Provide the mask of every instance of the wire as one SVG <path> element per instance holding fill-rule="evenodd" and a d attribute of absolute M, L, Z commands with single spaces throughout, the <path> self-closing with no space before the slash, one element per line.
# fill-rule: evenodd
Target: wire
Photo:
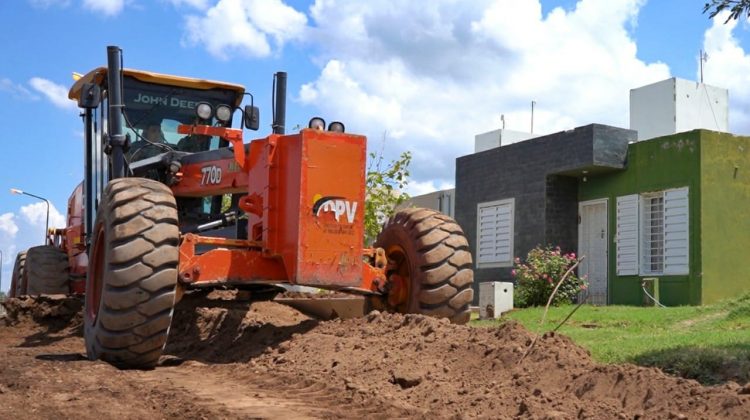
<path fill-rule="evenodd" d="M 647 291 L 645 287 L 645 282 L 642 282 L 642 289 L 647 296 L 658 306 L 663 308 L 667 307 L 666 306 L 662 304 Z"/>
<path fill-rule="evenodd" d="M 710 110 L 711 110 L 715 125 L 717 130 L 721 130 L 720 129 L 711 101 L 711 99 L 707 90 L 706 84 L 702 83 L 704 88 L 704 91 L 706 95 L 707 101 L 709 105 Z"/>

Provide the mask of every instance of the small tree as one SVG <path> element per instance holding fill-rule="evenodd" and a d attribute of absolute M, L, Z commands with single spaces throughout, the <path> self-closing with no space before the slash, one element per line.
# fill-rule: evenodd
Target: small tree
<path fill-rule="evenodd" d="M 365 228 L 365 244 L 369 245 L 374 242 L 384 222 L 395 212 L 395 208 L 410 197 L 403 190 L 408 184 L 409 172 L 408 168 L 411 161 L 411 153 L 407 151 L 402 153 L 399 158 L 392 161 L 384 167 L 382 151 L 378 153 L 370 152 L 366 177 Z"/>

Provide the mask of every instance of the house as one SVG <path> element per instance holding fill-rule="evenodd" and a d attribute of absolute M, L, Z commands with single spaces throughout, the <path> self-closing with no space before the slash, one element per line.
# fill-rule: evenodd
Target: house
<path fill-rule="evenodd" d="M 444 214 L 453 217 L 455 213 L 454 208 L 455 210 L 455 189 L 444 189 L 421 195 L 411 197 L 396 208 L 401 209 L 412 207 L 418 207 L 427 208 L 439 211 Z"/>
<path fill-rule="evenodd" d="M 668 119 L 668 124 L 659 124 L 644 118 L 633 123 L 639 131 L 594 124 L 490 149 L 458 158 L 456 162 L 455 217 L 466 233 L 474 256 L 476 281 L 512 281 L 511 271 L 515 257 L 523 257 L 536 245 L 555 245 L 585 257 L 579 268 L 579 275 L 588 275 L 591 304 L 644 304 L 644 289 L 650 289 L 664 305 L 706 304 L 750 290 L 750 277 L 744 273 L 742 262 L 750 243 L 750 138 L 701 129 L 644 139 L 650 134 L 698 125 L 724 129 L 723 118 L 694 118 L 697 112 L 723 116 L 722 92 L 691 82 L 686 84 L 670 79 L 663 84 L 650 85 L 640 89 L 657 89 L 658 93 L 643 105 L 674 106 L 666 112 L 653 111 L 650 116 Z M 667 102 L 656 100 L 660 93 L 667 96 Z"/>

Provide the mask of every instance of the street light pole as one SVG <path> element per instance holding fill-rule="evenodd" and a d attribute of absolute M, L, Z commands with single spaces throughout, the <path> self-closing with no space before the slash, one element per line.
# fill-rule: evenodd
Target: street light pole
<path fill-rule="evenodd" d="M 45 202 L 47 207 L 46 218 L 46 222 L 44 236 L 43 245 L 46 245 L 47 241 L 47 236 L 49 229 L 49 221 L 50 203 L 46 198 L 35 195 L 15 188 L 11 188 L 10 191 L 13 194 L 21 194 L 29 196 L 36 198 Z"/>
<path fill-rule="evenodd" d="M 0 284 L 2 284 L 2 279 L 3 261 L 3 253 L 1 249 L 0 252 Z"/>

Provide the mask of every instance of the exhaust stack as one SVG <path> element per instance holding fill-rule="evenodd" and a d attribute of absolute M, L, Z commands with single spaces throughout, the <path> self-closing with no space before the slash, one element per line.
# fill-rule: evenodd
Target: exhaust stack
<path fill-rule="evenodd" d="M 287 79 L 287 72 L 277 72 L 274 76 L 274 119 L 272 123 L 272 130 L 274 134 L 285 134 L 286 97 Z"/>
<path fill-rule="evenodd" d="M 107 95 L 109 100 L 108 119 L 108 132 L 112 170 L 111 179 L 121 178 L 125 176 L 125 160 L 124 156 L 125 136 L 123 133 L 122 120 L 123 119 L 122 112 L 124 105 L 122 96 L 122 54 L 122 50 L 116 46 L 107 46 L 108 68 L 108 76 Z"/>

